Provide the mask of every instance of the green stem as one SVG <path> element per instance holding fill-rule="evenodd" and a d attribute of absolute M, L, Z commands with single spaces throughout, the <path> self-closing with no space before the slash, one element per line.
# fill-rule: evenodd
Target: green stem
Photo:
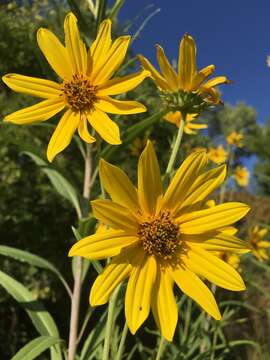
<path fill-rule="evenodd" d="M 174 143 L 171 154 L 168 164 L 165 174 L 169 174 L 173 169 L 176 158 L 181 142 L 184 128 L 185 122 L 185 117 L 183 114 L 182 117 L 179 127 L 178 131 L 177 136 Z"/>
<path fill-rule="evenodd" d="M 128 332 L 128 326 L 126 321 L 124 327 L 124 328 L 122 333 L 120 342 L 116 357 L 116 360 L 121 360 L 122 358 L 122 357 L 124 350 L 124 346 L 125 342 Z"/>
<path fill-rule="evenodd" d="M 166 341 L 164 337 L 162 335 L 161 337 L 158 350 L 155 360 L 160 360 L 165 347 Z"/>
<path fill-rule="evenodd" d="M 114 314 L 118 292 L 120 287 L 118 285 L 118 288 L 116 288 L 111 298 L 109 303 L 107 320 L 105 332 L 105 337 L 103 351 L 102 360 L 108 360 L 110 359 L 109 355 L 111 336 L 113 326 L 114 318 Z"/>

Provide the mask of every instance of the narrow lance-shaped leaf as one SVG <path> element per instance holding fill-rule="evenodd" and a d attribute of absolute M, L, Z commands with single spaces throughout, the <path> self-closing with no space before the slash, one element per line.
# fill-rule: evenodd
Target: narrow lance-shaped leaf
<path fill-rule="evenodd" d="M 56 344 L 58 344 L 63 341 L 62 340 L 56 337 L 46 336 L 41 336 L 29 342 L 14 355 L 11 360 L 30 360 L 35 359 L 43 352 L 51 347 Z"/>

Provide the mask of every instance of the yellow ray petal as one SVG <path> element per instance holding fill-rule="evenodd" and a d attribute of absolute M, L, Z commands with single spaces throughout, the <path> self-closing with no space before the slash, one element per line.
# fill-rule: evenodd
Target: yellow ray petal
<path fill-rule="evenodd" d="M 205 199 L 220 186 L 223 182 L 226 176 L 226 165 L 222 165 L 222 166 L 215 168 L 204 173 L 198 176 L 193 183 L 191 183 L 189 188 L 186 193 L 184 200 L 180 205 L 177 210 L 176 216 L 179 216 L 182 208 L 184 210 L 186 206 L 190 206 L 196 203 Z"/>
<path fill-rule="evenodd" d="M 205 83 L 204 83 L 203 87 L 206 88 L 211 88 L 221 84 L 228 83 L 229 83 L 229 80 L 224 76 L 220 76 L 216 77 L 212 79 L 211 79 Z"/>
<path fill-rule="evenodd" d="M 180 43 L 179 50 L 178 74 L 180 86 L 184 90 L 191 90 L 192 85 L 192 81 L 196 72 L 196 46 L 195 42 L 191 36 L 187 34 L 185 34 Z"/>
<path fill-rule="evenodd" d="M 65 105 L 61 99 L 56 99 L 51 99 L 45 100 L 36 104 L 17 111 L 10 114 L 5 117 L 3 121 L 9 121 L 15 124 L 23 125 L 24 124 L 30 124 L 35 122 L 44 121 L 48 120 L 63 109 Z"/>
<path fill-rule="evenodd" d="M 172 91 L 177 91 L 178 89 L 178 82 L 177 75 L 175 71 L 170 64 L 166 56 L 162 47 L 158 45 L 156 45 L 157 53 L 157 58 L 161 71 L 169 86 Z"/>
<path fill-rule="evenodd" d="M 91 79 L 94 85 L 98 85 L 103 83 L 110 79 L 114 72 L 117 70 L 124 60 L 130 41 L 130 36 L 122 36 L 115 40 L 111 47 L 103 64 L 101 64 L 97 69 L 93 69 L 93 71 L 91 75 Z"/>
<path fill-rule="evenodd" d="M 188 126 L 190 129 L 195 129 L 197 130 L 204 129 L 208 128 L 208 125 L 206 124 L 201 124 L 189 123 Z"/>
<path fill-rule="evenodd" d="M 209 65 L 198 72 L 195 76 L 192 82 L 192 90 L 196 90 L 202 83 L 205 79 L 211 75 L 215 70 L 215 66 L 213 65 Z"/>
<path fill-rule="evenodd" d="M 111 38 L 111 20 L 107 19 L 101 23 L 99 27 L 97 36 L 95 40 L 91 46 L 89 50 L 88 57 L 92 57 L 91 58 L 90 64 L 91 62 L 93 67 L 100 66 L 102 62 L 103 63 L 106 58 L 107 53 L 108 53 L 111 46 L 112 41 Z M 88 75 L 90 74 L 92 69 L 89 68 L 87 71 Z"/>
<path fill-rule="evenodd" d="M 205 278 L 216 285 L 229 290 L 236 291 L 240 291 L 245 289 L 245 285 L 241 277 L 235 269 L 217 257 L 207 251 L 200 249 L 196 247 L 189 251 L 185 257 L 183 254 L 182 258 L 183 262 L 188 269 L 196 274 Z"/>
<path fill-rule="evenodd" d="M 138 102 L 134 101 L 125 101 L 113 99 L 109 97 L 103 97 L 99 97 L 97 102 L 95 103 L 95 107 L 104 112 L 115 114 L 135 114 L 144 112 L 148 109 L 142 104 Z"/>
<path fill-rule="evenodd" d="M 60 120 L 49 142 L 47 150 L 47 157 L 49 162 L 52 162 L 55 156 L 66 148 L 70 144 L 72 137 L 78 126 L 80 118 L 79 115 L 75 113 L 70 110 L 67 110 Z"/>
<path fill-rule="evenodd" d="M 182 233 L 189 234 L 199 234 L 205 232 L 219 229 L 228 225 L 230 225 L 244 217 L 248 213 L 250 209 L 246 204 L 235 202 L 228 202 L 211 208 L 192 212 L 184 214 L 178 217 L 176 221 L 180 223 Z"/>
<path fill-rule="evenodd" d="M 38 97 L 43 98 L 58 98 L 61 94 L 61 86 L 57 83 L 53 81 L 21 75 L 12 73 L 3 76 L 2 80 L 8 87 L 17 92 L 27 94 Z"/>
<path fill-rule="evenodd" d="M 98 199 L 98 200 L 91 201 L 91 205 L 93 210 L 94 217 L 99 220 L 103 223 L 117 229 L 120 229 L 126 231 L 134 231 L 134 235 L 136 235 L 138 226 L 138 222 L 136 220 L 129 211 L 128 208 L 122 206 L 116 203 L 109 200 Z"/>
<path fill-rule="evenodd" d="M 138 166 L 138 191 L 139 201 L 142 208 L 147 214 L 155 214 L 157 204 L 163 193 L 160 172 L 159 166 L 155 151 L 152 142 L 148 141 L 146 146 L 139 159 Z"/>
<path fill-rule="evenodd" d="M 216 89 L 209 87 L 205 87 L 203 84 L 199 89 L 201 94 L 203 94 L 208 100 L 209 101 L 215 104 L 217 104 L 221 101 L 220 98 L 220 94 Z"/>
<path fill-rule="evenodd" d="M 65 41 L 67 52 L 69 56 L 72 65 L 73 73 L 80 74 L 85 74 L 87 66 L 87 53 L 85 45 L 82 40 L 80 36 L 79 31 L 77 24 L 77 20 L 74 14 L 70 12 L 66 16 L 64 24 L 65 36 Z"/>
<path fill-rule="evenodd" d="M 144 56 L 140 55 L 138 55 L 138 58 L 142 65 L 144 69 L 150 72 L 151 74 L 151 76 L 156 83 L 159 88 L 166 91 L 166 90 L 170 90 L 169 84 L 167 82 L 159 73 L 153 66 Z"/>
<path fill-rule="evenodd" d="M 117 203 L 127 208 L 136 213 L 139 212 L 139 207 L 138 196 L 137 191 L 131 182 L 126 174 L 119 168 L 109 163 L 102 159 L 99 164 L 99 175 L 101 182 L 105 189 L 109 194 L 112 200 Z"/>
<path fill-rule="evenodd" d="M 85 116 L 81 116 L 78 127 L 78 132 L 81 139 L 88 143 L 92 143 L 96 141 L 96 139 L 90 135 L 89 130 L 88 132 L 87 122 L 87 118 Z"/>
<path fill-rule="evenodd" d="M 165 120 L 176 125 L 178 128 L 180 124 L 180 122 L 182 117 L 180 111 L 176 111 L 174 112 L 170 111 L 172 112 L 167 113 L 164 117 Z"/>
<path fill-rule="evenodd" d="M 116 95 L 127 92 L 137 87 L 146 77 L 150 76 L 150 72 L 144 70 L 133 74 L 128 75 L 124 77 L 116 77 L 112 79 L 105 82 L 105 83 L 98 87 L 97 92 L 97 96 Z"/>
<path fill-rule="evenodd" d="M 74 256 L 76 255 L 91 259 L 101 259 L 117 255 L 121 252 L 121 249 L 130 245 L 138 241 L 138 237 L 120 230 L 113 230 L 109 229 L 109 230 L 102 232 L 98 232 L 94 234 L 84 238 L 73 245 L 69 252 L 69 256 Z"/>
<path fill-rule="evenodd" d="M 155 280 L 156 274 L 156 261 L 154 257 L 148 255 L 142 251 L 142 254 L 140 260 L 135 269 L 132 270 L 128 283 L 125 298 L 125 314 L 127 323 L 130 330 L 133 335 L 146 319 L 148 316 L 150 311 L 151 297 L 153 286 Z"/>
<path fill-rule="evenodd" d="M 87 118 L 92 127 L 96 130 L 103 139 L 110 144 L 115 145 L 121 144 L 120 134 L 118 125 L 109 118 L 107 114 L 97 109 L 96 110 L 87 115 Z"/>
<path fill-rule="evenodd" d="M 93 306 L 101 305 L 106 303 L 114 290 L 130 273 L 132 269 L 132 265 L 130 264 L 129 259 L 136 257 L 137 248 L 130 247 L 130 249 L 126 249 L 119 255 L 112 260 L 112 261 L 96 279 L 91 289 L 90 296 L 90 305 Z"/>
<path fill-rule="evenodd" d="M 177 171 L 170 184 L 164 196 L 162 203 L 162 207 L 165 208 L 174 209 L 178 207 L 184 199 L 190 187 L 205 167 L 207 163 L 207 156 L 205 151 L 196 151 L 187 157 L 180 167 Z"/>
<path fill-rule="evenodd" d="M 57 74 L 59 76 L 63 79 L 67 80 L 71 79 L 73 74 L 72 69 L 71 63 L 66 49 L 52 32 L 44 28 L 40 28 L 37 33 L 37 40 L 39 47 L 43 53 L 51 67 Z"/>
<path fill-rule="evenodd" d="M 214 297 L 212 293 L 204 283 L 192 272 L 187 269 L 185 269 L 178 267 L 172 274 L 174 280 L 177 284 L 183 293 L 184 293 L 191 298 L 201 306 L 206 312 L 217 320 L 221 320 L 221 315 L 218 306 Z"/>
<path fill-rule="evenodd" d="M 206 233 L 198 235 L 186 235 L 182 234 L 183 241 L 187 242 L 189 246 L 193 247 L 194 246 L 199 246 L 206 250 L 211 251 L 236 251 L 241 253 L 245 253 L 250 251 L 249 247 L 247 242 L 227 233 L 220 231 L 222 232 Z"/>
<path fill-rule="evenodd" d="M 170 274 L 167 269 L 162 270 L 158 267 L 156 281 L 153 288 L 152 299 L 151 306 L 155 321 L 165 339 L 169 341 L 172 341 L 177 323 L 178 317 L 178 310 L 176 304 L 175 298 L 173 292 L 173 280 Z"/>
<path fill-rule="evenodd" d="M 270 246 L 270 242 L 268 241 L 259 241 L 257 244 L 258 247 L 261 248 L 269 248 Z"/>

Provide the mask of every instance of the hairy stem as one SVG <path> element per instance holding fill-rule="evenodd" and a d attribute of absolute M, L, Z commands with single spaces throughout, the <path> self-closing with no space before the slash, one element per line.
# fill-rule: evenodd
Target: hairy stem
<path fill-rule="evenodd" d="M 77 343 L 78 331 L 79 308 L 80 306 L 81 284 L 82 262 L 82 258 L 78 256 L 76 259 L 76 266 L 74 278 L 74 284 L 71 303 L 70 327 L 69 336 L 68 360 L 73 360 L 75 359 Z M 90 186 L 91 180 L 92 166 L 91 145 L 87 144 L 86 154 L 85 161 L 84 180 L 83 191 L 83 196 L 86 200 L 90 198 L 90 192 L 91 188 Z"/>

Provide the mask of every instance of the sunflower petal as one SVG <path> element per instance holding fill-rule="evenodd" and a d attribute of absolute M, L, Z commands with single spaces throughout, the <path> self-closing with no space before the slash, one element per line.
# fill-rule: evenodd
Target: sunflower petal
<path fill-rule="evenodd" d="M 133 335 L 146 319 L 148 316 L 150 311 L 151 297 L 153 286 L 155 280 L 156 274 L 156 262 L 155 258 L 146 254 L 143 251 L 139 262 L 136 267 L 132 271 L 128 283 L 125 298 L 125 314 L 127 323 L 130 330 Z"/>
<path fill-rule="evenodd" d="M 99 175 L 101 182 L 105 189 L 109 194 L 112 200 L 117 203 L 127 208 L 136 213 L 139 212 L 139 206 L 137 190 L 133 185 L 126 174 L 119 168 L 109 163 L 102 159 L 99 164 Z"/>
<path fill-rule="evenodd" d="M 115 40 L 111 47 L 109 52 L 107 54 L 106 61 L 98 67 L 96 71 L 93 67 L 92 77 L 92 81 L 94 85 L 98 85 L 103 83 L 110 79 L 114 72 L 117 70 L 124 60 L 130 41 L 130 36 L 122 36 Z"/>
<path fill-rule="evenodd" d="M 182 256 L 183 262 L 188 269 L 196 274 L 205 278 L 216 285 L 229 290 L 236 291 L 240 291 L 245 289 L 245 285 L 241 277 L 235 269 L 222 260 L 216 256 L 202 249 L 196 248 L 191 249 L 186 256 Z"/>
<path fill-rule="evenodd" d="M 138 224 L 136 220 L 132 215 L 127 208 L 109 200 L 98 199 L 98 200 L 91 201 L 91 205 L 93 210 L 94 217 L 103 223 L 117 229 L 121 229 L 125 231 L 134 231 L 134 235 L 137 232 Z"/>
<path fill-rule="evenodd" d="M 213 65 L 209 65 L 198 72 L 195 76 L 192 82 L 192 90 L 197 90 L 198 88 L 206 78 L 208 78 L 215 70 L 215 66 Z"/>
<path fill-rule="evenodd" d="M 12 73 L 3 76 L 2 80 L 8 87 L 17 92 L 27 94 L 38 97 L 43 98 L 58 98 L 61 94 L 61 88 L 59 84 L 53 81 L 21 75 Z"/>
<path fill-rule="evenodd" d="M 205 151 L 196 151 L 187 157 L 180 167 L 177 171 L 170 184 L 164 196 L 162 203 L 163 208 L 176 209 L 179 205 L 184 199 L 190 187 L 194 182 L 200 174 L 205 167 L 207 163 L 207 156 Z"/>
<path fill-rule="evenodd" d="M 250 209 L 246 204 L 235 202 L 228 202 L 211 208 L 192 212 L 184 214 L 178 217 L 177 220 L 181 225 L 181 231 L 186 234 L 200 234 L 208 231 L 217 230 L 223 227 L 230 225 L 244 217 L 248 213 Z"/>
<path fill-rule="evenodd" d="M 236 251 L 241 253 L 245 253 L 250 251 L 249 247 L 247 242 L 240 239 L 226 232 L 221 231 L 214 233 L 208 233 L 197 235 L 186 235 L 182 234 L 183 241 L 185 241 L 190 247 L 197 246 L 201 247 L 206 250 L 211 251 Z"/>
<path fill-rule="evenodd" d="M 180 86 L 184 90 L 191 90 L 192 85 L 192 81 L 195 75 L 197 70 L 196 65 L 196 45 L 194 40 L 189 34 L 185 34 L 180 43 L 179 50 L 178 74 Z"/>
<path fill-rule="evenodd" d="M 229 80 L 224 76 L 219 76 L 217 77 L 216 77 L 212 79 L 211 79 L 205 83 L 203 85 L 204 88 L 211 88 L 221 84 L 228 84 L 229 82 Z"/>
<path fill-rule="evenodd" d="M 163 193 L 162 186 L 160 171 L 158 162 L 154 148 L 152 142 L 148 141 L 146 146 L 139 159 L 138 166 L 138 191 L 139 201 L 142 208 L 147 214 L 155 214 L 157 204 Z"/>
<path fill-rule="evenodd" d="M 79 121 L 80 120 L 79 115 L 75 113 L 70 110 L 67 110 L 60 120 L 49 142 L 47 150 L 47 157 L 49 162 L 52 162 L 54 158 L 57 154 L 61 152 L 70 144 L 72 137 L 74 133 L 78 127 Z"/>
<path fill-rule="evenodd" d="M 49 99 L 40 102 L 36 104 L 17 111 L 10 114 L 5 117 L 3 121 L 9 121 L 15 124 L 23 125 L 24 124 L 29 124 L 41 121 L 45 121 L 49 119 L 62 110 L 65 106 L 62 100 L 56 99 Z"/>
<path fill-rule="evenodd" d="M 178 84 L 177 75 L 175 71 L 172 67 L 168 60 L 162 47 L 158 45 L 156 45 L 157 51 L 157 59 L 162 73 L 164 77 L 169 85 L 171 90 L 173 91 L 177 91 L 178 89 Z"/>
<path fill-rule="evenodd" d="M 116 77 L 112 79 L 105 82 L 105 83 L 98 87 L 97 92 L 97 96 L 116 95 L 127 92 L 137 87 L 144 79 L 150 75 L 149 71 L 144 70 L 133 74 L 128 75 L 124 77 Z"/>
<path fill-rule="evenodd" d="M 155 283 L 153 289 L 151 306 L 155 321 L 165 339 L 169 341 L 172 341 L 177 323 L 178 317 L 178 311 L 173 291 L 173 280 L 170 273 L 169 273 L 168 269 L 161 270 L 159 267 L 157 270 L 157 275 Z"/>
<path fill-rule="evenodd" d="M 78 127 L 78 132 L 81 139 L 88 143 L 92 143 L 96 141 L 96 139 L 90 135 L 90 134 L 87 127 L 87 118 L 84 116 L 83 115 L 80 119 Z"/>
<path fill-rule="evenodd" d="M 134 101 L 124 101 L 113 99 L 109 97 L 99 97 L 98 101 L 95 104 L 96 108 L 97 108 L 102 111 L 107 113 L 118 114 L 135 114 L 144 112 L 148 109 L 142 104 L 138 102 Z"/>
<path fill-rule="evenodd" d="M 85 74 L 87 66 L 87 53 L 85 45 L 82 40 L 80 36 L 79 31 L 77 24 L 77 19 L 74 14 L 70 12 L 66 16 L 64 24 L 65 36 L 65 42 L 68 55 L 69 55 L 73 70 L 73 74 Z"/>
<path fill-rule="evenodd" d="M 95 109 L 96 110 L 87 115 L 87 118 L 92 127 L 96 130 L 103 139 L 110 144 L 114 145 L 121 144 L 120 134 L 118 125 L 109 118 L 107 114 L 102 111 Z"/>
<path fill-rule="evenodd" d="M 226 176 L 226 164 L 216 168 L 208 171 L 198 176 L 193 183 L 191 183 L 184 200 L 180 205 L 177 211 L 177 215 L 179 216 L 179 212 L 186 207 L 194 204 L 205 199 L 222 184 Z"/>
<path fill-rule="evenodd" d="M 198 276 L 192 272 L 187 269 L 185 269 L 178 267 L 172 274 L 174 280 L 183 293 L 184 293 L 191 298 L 201 306 L 206 312 L 217 320 L 221 320 L 221 315 L 218 306 L 214 297 L 212 293 L 204 283 L 200 280 Z"/>
<path fill-rule="evenodd" d="M 74 256 L 76 255 L 91 259 L 101 259 L 117 255 L 120 253 L 122 248 L 126 247 L 131 244 L 136 242 L 138 240 L 137 236 L 125 232 L 121 230 L 113 230 L 109 229 L 103 232 L 98 232 L 82 239 L 73 245 L 69 252 L 69 256 Z"/>
<path fill-rule="evenodd" d="M 111 37 L 111 24 L 112 26 L 111 20 L 107 19 L 101 23 L 99 27 L 97 36 L 95 40 L 89 49 L 88 58 L 91 57 L 91 59 L 90 64 L 91 62 L 93 67 L 104 62 L 104 59 L 106 59 L 106 56 L 109 51 L 112 42 Z M 87 70 L 88 74 L 90 74 L 91 73 L 91 69 Z"/>
<path fill-rule="evenodd" d="M 67 80 L 71 79 L 73 74 L 72 70 L 72 66 L 66 49 L 54 34 L 50 31 L 44 28 L 40 28 L 37 33 L 37 40 L 39 47 L 43 53 L 51 67 L 57 74 L 60 78 Z"/>
<path fill-rule="evenodd" d="M 90 305 L 93 306 L 101 305 L 106 303 L 114 290 L 124 279 L 128 277 L 132 269 L 132 266 L 128 259 L 136 258 L 137 248 L 130 248 L 123 251 L 117 256 L 111 262 L 96 279 L 91 289 L 90 296 Z"/>
<path fill-rule="evenodd" d="M 144 69 L 150 72 L 151 74 L 151 76 L 156 83 L 159 88 L 166 91 L 166 90 L 170 90 L 170 87 L 165 78 L 159 74 L 159 73 L 153 66 L 144 56 L 140 55 L 138 55 L 138 58 L 142 65 Z"/>

